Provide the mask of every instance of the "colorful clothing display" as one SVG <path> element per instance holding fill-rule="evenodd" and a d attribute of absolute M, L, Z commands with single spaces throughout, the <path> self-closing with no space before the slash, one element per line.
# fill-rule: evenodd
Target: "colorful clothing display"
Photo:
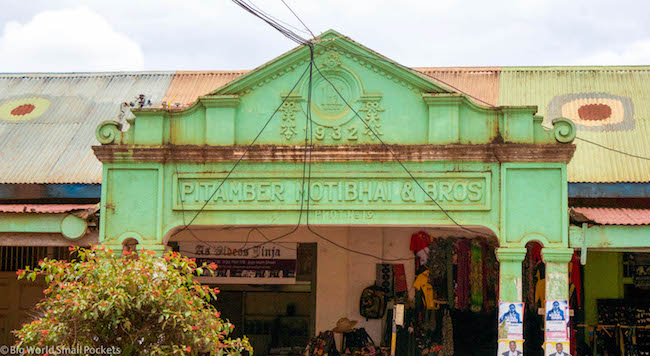
<path fill-rule="evenodd" d="M 469 303 L 471 255 L 470 244 L 468 240 L 458 240 L 455 246 L 457 266 L 457 278 L 455 292 L 456 296 L 455 301 L 455 306 L 460 310 L 467 310 Z"/>
<path fill-rule="evenodd" d="M 474 240 L 471 244 L 471 249 L 470 254 L 471 258 L 470 269 L 470 309 L 474 312 L 478 312 L 482 310 L 483 306 L 483 250 L 479 241 Z"/>
<path fill-rule="evenodd" d="M 424 304 L 427 310 L 435 309 L 435 299 L 433 287 L 429 282 L 429 270 L 426 271 L 417 276 L 413 285 L 416 290 L 421 291 L 423 296 Z"/>
<path fill-rule="evenodd" d="M 421 266 L 426 265 L 429 253 L 429 246 L 431 243 L 431 238 L 425 231 L 421 231 L 416 233 L 411 236 L 410 250 L 417 255 L 416 264 L 416 270 Z"/>

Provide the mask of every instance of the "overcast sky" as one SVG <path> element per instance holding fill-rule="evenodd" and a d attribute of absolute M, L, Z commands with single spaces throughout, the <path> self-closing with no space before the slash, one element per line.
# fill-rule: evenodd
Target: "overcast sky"
<path fill-rule="evenodd" d="M 407 66 L 456 66 L 535 65 L 650 64 L 650 1 L 505 0 L 497 1 L 475 0 L 286 0 L 316 34 L 331 28 Z M 104 1 L 56 0 L 0 0 L 0 72 L 144 70 L 209 70 L 254 68 L 294 47 L 293 42 L 227 0 L 114 0 Z M 251 0 L 272 15 L 298 27 L 299 23 L 279 0 Z"/>

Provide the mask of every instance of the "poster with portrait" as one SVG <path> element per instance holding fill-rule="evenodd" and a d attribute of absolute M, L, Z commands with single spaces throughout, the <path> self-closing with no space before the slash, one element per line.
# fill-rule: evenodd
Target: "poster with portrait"
<path fill-rule="evenodd" d="M 523 340 L 499 340 L 498 345 L 498 351 L 497 356 L 523 356 Z"/>
<path fill-rule="evenodd" d="M 570 343 L 567 341 L 563 341 L 561 342 L 546 342 L 544 346 L 544 351 L 545 349 L 544 356 L 571 356 L 570 351 Z"/>
<path fill-rule="evenodd" d="M 567 300 L 546 300 L 545 319 L 545 340 L 564 341 L 568 340 L 568 334 L 567 330 L 569 321 L 569 306 Z"/>
<path fill-rule="evenodd" d="M 524 303 L 520 302 L 499 302 L 498 325 L 498 338 L 501 340 L 519 340 L 523 339 L 523 317 Z"/>

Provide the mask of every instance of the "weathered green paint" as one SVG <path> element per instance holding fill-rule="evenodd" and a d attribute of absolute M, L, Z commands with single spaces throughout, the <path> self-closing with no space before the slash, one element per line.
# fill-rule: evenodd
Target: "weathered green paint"
<path fill-rule="evenodd" d="M 19 232 L 42 233 L 61 233 L 67 238 L 72 239 L 76 239 L 83 236 L 87 230 L 87 222 L 81 218 L 71 214 L 52 214 L 22 213 L 18 214 L 14 213 L 0 213 L 0 232 Z"/>
<path fill-rule="evenodd" d="M 581 248 L 586 247 L 587 250 L 594 249 L 612 249 L 647 250 L 650 246 L 650 226 L 595 225 L 583 228 L 584 227 L 571 226 L 569 230 L 569 245 L 573 248 Z M 590 259 L 592 255 L 588 255 Z M 586 238 L 586 246 L 585 243 L 585 236 Z"/>
<path fill-rule="evenodd" d="M 499 291 L 499 299 L 504 302 L 519 302 L 523 301 L 523 289 L 522 268 L 522 264 L 527 252 L 526 248 L 500 248 L 495 252 L 499 261 L 500 270 Z"/>
<path fill-rule="evenodd" d="M 136 111 L 128 131 L 122 132 L 118 123 L 108 122 L 97 128 L 97 137 L 104 146 L 94 148 L 104 163 L 100 241 L 117 248 L 127 239 L 137 239 L 143 247 L 161 247 L 201 209 L 192 225 L 295 225 L 298 221 L 301 204 L 303 158 L 288 148 L 305 144 L 307 83 L 304 79 L 294 92 L 288 92 L 308 66 L 309 50 L 301 46 L 242 76 L 183 110 L 148 109 Z M 424 188 L 460 225 L 488 227 L 499 241 L 498 257 L 501 262 L 500 300 L 522 301 L 521 263 L 526 255 L 525 243 L 533 240 L 541 242 L 561 278 L 565 278 L 561 265 L 568 246 L 567 188 L 566 167 L 570 154 L 559 160 L 554 152 L 564 152 L 575 136 L 575 128 L 569 120 L 556 119 L 552 130 L 543 129 L 535 106 L 485 108 L 424 76 L 391 63 L 366 59 L 383 57 L 333 31 L 326 32 L 315 47 L 318 67 L 380 136 L 397 153 Z M 454 223 L 421 191 L 397 162 L 387 155 L 374 136 L 316 72 L 313 82 L 314 157 L 310 172 L 309 223 L 316 225 L 365 225 L 448 226 Z M 256 147 L 213 196 L 216 188 L 284 99 L 284 103 L 256 142 Z M 560 288 L 554 295 L 566 295 L 566 288 Z"/>

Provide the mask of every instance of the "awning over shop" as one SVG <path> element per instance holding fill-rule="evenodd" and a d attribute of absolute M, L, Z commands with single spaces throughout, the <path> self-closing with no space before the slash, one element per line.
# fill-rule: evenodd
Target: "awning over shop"
<path fill-rule="evenodd" d="M 650 225 L 650 209 L 609 208 L 581 207 L 572 207 L 570 209 L 571 219 L 580 222 L 589 222 L 601 225 Z"/>
<path fill-rule="evenodd" d="M 81 240 L 89 240 L 85 238 L 90 234 L 88 227 L 93 215 L 99 210 L 99 204 L 0 204 L 0 245 L 7 246 L 22 246 L 30 245 L 34 243 L 25 240 L 37 240 L 41 237 L 49 236 L 48 245 L 69 245 L 73 242 L 77 243 Z M 58 239 L 52 240 L 52 235 L 59 235 Z M 56 240 L 60 240 L 60 244 L 52 243 Z M 96 233 L 93 233 L 94 239 L 96 241 Z"/>
<path fill-rule="evenodd" d="M 572 224 L 569 234 L 570 247 L 574 248 L 585 249 L 615 250 L 619 249 L 646 250 L 650 249 L 650 209 L 607 208 L 585 207 L 571 207 L 569 211 Z"/>

